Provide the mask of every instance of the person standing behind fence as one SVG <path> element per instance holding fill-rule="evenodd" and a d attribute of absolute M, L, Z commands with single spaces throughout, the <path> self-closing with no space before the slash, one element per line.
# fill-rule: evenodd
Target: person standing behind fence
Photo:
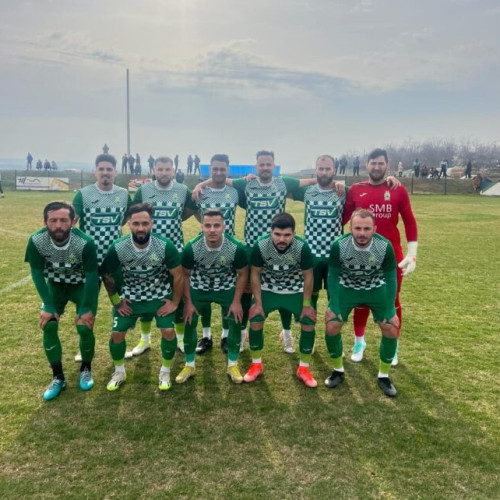
<path fill-rule="evenodd" d="M 127 174 L 128 164 L 128 158 L 127 153 L 124 153 L 123 157 L 122 155 L 121 173 L 123 174 Z"/>
<path fill-rule="evenodd" d="M 190 175 L 192 174 L 193 162 L 194 161 L 191 155 L 192 154 L 190 154 L 187 159 L 187 174 Z"/>
<path fill-rule="evenodd" d="M 445 159 L 444 158 L 441 162 L 440 167 L 439 178 L 440 180 L 441 176 L 447 177 L 448 161 Z"/>
<path fill-rule="evenodd" d="M 472 177 L 472 164 L 471 160 L 468 160 L 466 167 L 465 174 L 465 178 L 467 179 L 471 179 Z"/>
<path fill-rule="evenodd" d="M 4 198 L 4 192 L 2 186 L 2 177 L 0 172 L 0 197 L 3 198 Z"/>
<path fill-rule="evenodd" d="M 354 160 L 353 161 L 353 176 L 359 176 L 360 174 L 360 161 L 359 156 L 356 156 Z"/>
<path fill-rule="evenodd" d="M 128 162 L 129 166 L 130 174 L 133 175 L 135 174 L 135 168 L 134 170 L 135 163 L 135 159 L 133 155 L 131 153 L 128 158 Z"/>
<path fill-rule="evenodd" d="M 27 162 L 27 166 L 26 168 L 27 170 L 31 170 L 32 169 L 32 165 L 33 157 L 29 151 L 28 154 L 26 158 Z"/>

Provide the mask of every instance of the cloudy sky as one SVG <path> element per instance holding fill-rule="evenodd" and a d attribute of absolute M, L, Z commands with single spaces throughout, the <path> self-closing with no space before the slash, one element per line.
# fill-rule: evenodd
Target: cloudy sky
<path fill-rule="evenodd" d="M 233 163 L 252 163 L 257 149 L 272 149 L 286 171 L 311 165 L 319 153 L 362 152 L 378 145 L 434 138 L 474 138 L 487 142 L 500 140 L 500 3 L 496 0 L 101 0 L 0 0 L 2 23 L 0 39 L 0 157 L 24 158 L 29 149 L 35 157 L 90 163 L 105 142 L 118 157 L 126 150 L 126 109 L 125 70 L 129 67 L 131 90 L 131 151 L 142 156 L 179 153 L 182 161 L 189 153 L 197 153 L 205 162 L 215 152 L 228 152 Z"/>

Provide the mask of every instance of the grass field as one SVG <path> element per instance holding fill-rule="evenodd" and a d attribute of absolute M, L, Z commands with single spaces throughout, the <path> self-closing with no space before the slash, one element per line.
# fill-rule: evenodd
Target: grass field
<path fill-rule="evenodd" d="M 265 373 L 255 384 L 235 386 L 225 376 L 225 358 L 218 347 L 197 360 L 197 377 L 163 395 L 156 389 L 160 363 L 159 336 L 155 331 L 152 351 L 127 363 L 127 383 L 116 393 L 108 393 L 105 386 L 113 369 L 107 346 L 111 321 L 108 300 L 102 292 L 96 328 L 97 346 L 93 369 L 96 386 L 86 394 L 77 387 L 78 365 L 72 361 L 77 348 L 77 336 L 72 325 L 73 307 L 62 320 L 61 333 L 68 389 L 49 404 L 40 398 L 51 377 L 37 328 L 39 301 L 23 259 L 28 235 L 42 226 L 42 207 L 60 194 L 8 192 L 0 202 L 0 299 L 1 303 L 0 366 L 0 497 L 5 498 L 216 498 L 220 499 L 287 498 L 335 499 L 457 498 L 478 499 L 500 498 L 500 449 L 498 323 L 500 316 L 500 198 L 464 196 L 412 196 L 412 202 L 419 225 L 419 257 L 417 271 L 405 280 L 402 295 L 404 322 L 399 365 L 391 374 L 399 393 L 396 399 L 386 398 L 376 385 L 379 335 L 374 325 L 369 326 L 367 355 L 361 364 L 351 364 L 352 327 L 345 327 L 346 381 L 338 390 L 327 390 L 321 382 L 332 370 L 324 343 L 322 321 L 318 324 L 317 347 L 310 366 L 321 385 L 309 390 L 294 377 L 299 355 L 285 355 L 278 340 L 279 318 L 273 315 L 266 326 Z M 291 202 L 286 206 L 301 222 L 302 204 Z M 191 237 L 198 231 L 195 221 L 186 222 L 186 237 Z M 173 367 L 174 377 L 183 366 L 182 356 L 177 355 Z M 239 363 L 246 370 L 251 358 L 246 348 Z M 217 342 L 220 323 L 216 314 L 213 329 Z M 139 334 L 131 331 L 128 344 L 134 344 Z M 241 236 L 242 211 L 237 218 Z M 320 317 L 326 304 L 321 298 Z"/>

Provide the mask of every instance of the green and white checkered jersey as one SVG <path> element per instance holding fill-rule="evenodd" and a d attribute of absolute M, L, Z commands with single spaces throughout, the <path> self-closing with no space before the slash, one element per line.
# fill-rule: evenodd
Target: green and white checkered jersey
<path fill-rule="evenodd" d="M 77 228 L 72 228 L 69 241 L 64 246 L 58 246 L 54 244 L 46 228 L 44 228 L 30 236 L 26 254 L 25 261 L 32 263 L 42 257 L 44 261 L 44 277 L 49 280 L 57 283 L 72 284 L 80 284 L 85 282 L 84 262 L 90 259 L 94 259 L 95 265 L 95 270 L 97 270 L 97 264 L 95 261 L 95 245 L 90 237 L 85 234 Z"/>
<path fill-rule="evenodd" d="M 194 205 L 191 199 L 191 193 L 185 185 L 172 181 L 171 185 L 167 188 L 159 188 L 156 181 L 143 184 L 137 191 L 134 197 L 134 202 L 150 202 L 153 206 L 155 210 L 153 231 L 159 235 L 170 239 L 174 244 L 179 252 L 182 252 L 184 241 L 182 227 L 182 222 L 183 212 L 186 204 Z"/>
<path fill-rule="evenodd" d="M 328 258 L 332 244 L 336 237 L 342 235 L 343 226 L 342 221 L 347 191 L 344 195 L 338 196 L 334 190 L 322 190 L 317 184 L 308 186 L 304 194 L 305 211 L 304 218 L 304 236 L 311 249 L 312 252 L 315 257 Z"/>
<path fill-rule="evenodd" d="M 220 210 L 224 217 L 226 226 L 225 233 L 233 237 L 235 233 L 235 221 L 236 209 L 239 199 L 238 193 L 235 188 L 226 185 L 223 189 L 216 189 L 206 186 L 203 193 L 200 197 L 198 204 L 201 216 L 207 209 L 216 209 Z"/>
<path fill-rule="evenodd" d="M 251 265 L 262 268 L 261 273 L 261 289 L 267 291 L 282 294 L 298 293 L 303 291 L 303 271 L 313 267 L 313 261 L 311 251 L 305 240 L 301 237 L 295 236 L 291 244 L 285 252 L 281 253 L 277 250 L 273 243 L 270 235 L 266 235 L 258 239 L 252 250 Z"/>
<path fill-rule="evenodd" d="M 112 191 L 103 191 L 98 188 L 95 183 L 79 190 L 75 196 L 73 202 L 77 214 L 80 218 L 79 225 L 80 229 L 91 237 L 96 242 L 98 262 L 101 263 L 108 249 L 114 240 L 121 237 L 124 215 L 130 202 L 129 196 L 127 190 L 118 186 L 114 185 Z"/>
<path fill-rule="evenodd" d="M 246 209 L 246 215 L 244 228 L 245 242 L 246 245 L 252 247 L 260 236 L 270 232 L 272 219 L 275 215 L 284 212 L 287 193 L 292 190 L 298 188 L 299 182 L 297 179 L 278 177 L 273 177 L 271 184 L 260 184 L 258 177 L 246 182 L 244 193 Z M 237 180 L 232 182 L 235 187 L 239 185 L 240 180 Z"/>
<path fill-rule="evenodd" d="M 384 273 L 384 269 L 389 261 L 395 262 L 394 253 L 390 242 L 378 234 L 374 234 L 373 239 L 368 248 L 361 249 L 355 246 L 351 233 L 337 239 L 332 248 L 332 252 L 331 259 L 339 259 L 340 265 L 339 281 L 341 285 L 350 289 L 367 291 L 378 288 L 386 284 Z"/>
<path fill-rule="evenodd" d="M 121 296 L 134 301 L 145 301 L 165 298 L 173 291 L 169 282 L 169 270 L 180 265 L 180 255 L 171 241 L 158 235 L 151 234 L 150 244 L 144 249 L 137 248 L 133 243 L 131 235 L 124 236 L 113 243 L 102 265 L 102 274 L 113 274 L 119 267 L 122 271 L 123 281 Z"/>
<path fill-rule="evenodd" d="M 205 235 L 201 234 L 188 242 L 183 252 L 182 263 L 185 268 L 191 270 L 190 283 L 191 288 L 195 290 L 208 292 L 212 291 L 216 292 L 229 290 L 235 287 L 237 274 L 236 271 L 245 267 L 248 263 L 245 248 L 242 243 L 228 235 L 224 236 L 222 245 L 216 249 L 212 249 L 207 247 L 204 236 Z"/>

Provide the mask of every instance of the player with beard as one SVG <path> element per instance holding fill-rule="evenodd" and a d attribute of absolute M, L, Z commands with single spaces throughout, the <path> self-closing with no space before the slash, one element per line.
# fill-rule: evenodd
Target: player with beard
<path fill-rule="evenodd" d="M 251 282 L 254 302 L 250 310 L 250 325 L 249 340 L 252 358 L 252 363 L 244 378 L 244 382 L 253 382 L 264 372 L 261 356 L 264 343 L 263 328 L 265 320 L 269 313 L 276 310 L 283 309 L 294 315 L 301 325 L 300 344 L 300 364 L 297 371 L 297 377 L 308 387 L 316 387 L 317 383 L 308 368 L 315 337 L 316 312 L 311 305 L 311 298 L 313 287 L 313 261 L 311 251 L 306 241 L 295 235 L 295 220 L 289 213 L 282 213 L 273 217 L 270 233 L 258 239 L 253 248 L 251 259 Z"/>
<path fill-rule="evenodd" d="M 320 289 L 327 288 L 328 260 L 332 244 L 335 238 L 342 235 L 343 226 L 342 221 L 347 189 L 340 195 L 336 189 L 334 178 L 336 171 L 334 158 L 329 155 L 322 155 L 317 158 L 315 171 L 317 183 L 308 187 L 303 187 L 294 193 L 294 199 L 305 202 L 304 225 L 304 237 L 310 248 L 313 256 L 313 262 L 314 282 L 311 302 L 316 311 Z M 294 353 L 294 349 L 291 338 L 284 337 L 284 352 Z"/>
<path fill-rule="evenodd" d="M 150 202 L 154 209 L 154 224 L 153 229 L 154 233 L 170 240 L 181 255 L 184 245 L 184 240 L 182 228 L 182 221 L 197 213 L 197 208 L 192 199 L 191 192 L 185 185 L 175 181 L 175 172 L 172 159 L 166 156 L 161 156 L 155 159 L 154 172 L 156 180 L 142 185 L 137 191 L 134 197 L 133 203 Z M 146 351 L 150 346 L 151 318 L 141 318 L 141 339 L 132 351 L 135 356 L 139 355 Z M 177 334 L 178 348 L 183 352 L 184 325 L 182 317 L 182 304 L 177 310 L 175 321 L 175 327 Z"/>
<path fill-rule="evenodd" d="M 37 291 L 43 302 L 40 314 L 39 325 L 43 332 L 43 342 L 44 350 L 53 372 L 53 380 L 43 395 L 44 400 L 55 399 L 66 386 L 62 363 L 62 348 L 58 333 L 59 320 L 69 300 L 75 304 L 77 313 L 75 321 L 82 359 L 79 384 L 81 389 L 85 391 L 90 390 L 94 384 L 91 369 L 91 363 L 94 355 L 95 339 L 93 330 L 98 298 L 98 270 L 96 248 L 92 239 L 74 226 L 76 218 L 73 206 L 65 202 L 51 202 L 44 209 L 43 214 L 45 228 L 31 235 L 27 247 L 25 261 L 30 263 L 32 277 Z"/>
<path fill-rule="evenodd" d="M 371 311 L 382 332 L 378 380 L 378 385 L 387 396 L 394 397 L 398 393 L 388 377 L 392 360 L 396 352 L 399 323 L 395 308 L 396 288 L 396 262 L 393 248 L 389 241 L 376 233 L 375 218 L 371 210 L 359 209 L 353 212 L 350 223 L 350 233 L 335 240 L 330 251 L 328 278 L 329 302 L 325 317 L 325 338 L 328 351 L 333 361 L 334 371 L 325 381 L 326 387 L 335 388 L 344 380 L 343 355 L 343 347 L 340 332 L 352 309 L 361 305 L 368 307 Z"/>
<path fill-rule="evenodd" d="M 126 349 L 126 342 L 125 338 L 127 330 L 133 328 L 138 317 L 154 317 L 162 335 L 161 348 L 163 360 L 159 376 L 159 389 L 163 391 L 171 388 L 170 368 L 175 352 L 177 341 L 174 330 L 174 319 L 183 291 L 183 274 L 178 251 L 171 241 L 156 234 L 152 234 L 154 209 L 150 203 L 139 203 L 130 207 L 126 215 L 131 234 L 116 240 L 110 248 L 101 267 L 101 273 L 112 303 L 116 304 L 113 310 L 113 326 L 110 342 L 110 352 L 116 369 L 106 389 L 114 392 L 126 379 L 124 360 Z M 123 283 L 119 297 L 113 277 L 118 271 L 122 271 Z"/>
<path fill-rule="evenodd" d="M 386 151 L 382 149 L 375 149 L 368 156 L 366 166 L 370 180 L 352 185 L 348 191 L 344 216 L 344 222 L 349 221 L 354 210 L 361 208 L 370 209 L 374 215 L 378 233 L 388 239 L 392 244 L 398 264 L 397 273 L 397 291 L 395 304 L 399 322 L 398 336 L 399 338 L 402 319 L 402 314 L 400 300 L 400 293 L 402 278 L 415 270 L 417 251 L 417 225 L 406 188 L 402 185 L 395 189 L 388 189 L 385 177 L 390 168 Z M 361 361 L 366 347 L 364 335 L 369 312 L 368 307 L 356 307 L 354 314 L 354 326 L 355 340 L 351 360 L 355 362 Z M 407 253 L 404 257 L 398 226 L 399 215 L 403 219 L 407 243 Z M 397 365 L 398 361 L 397 350 L 392 362 L 393 366 Z"/>

